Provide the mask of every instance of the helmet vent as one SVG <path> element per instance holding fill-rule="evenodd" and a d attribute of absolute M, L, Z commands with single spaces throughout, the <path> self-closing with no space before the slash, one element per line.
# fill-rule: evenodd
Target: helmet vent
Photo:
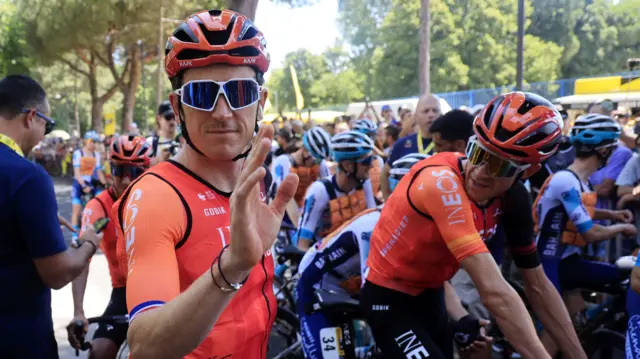
<path fill-rule="evenodd" d="M 229 51 L 230 56 L 249 57 L 258 56 L 259 54 L 258 50 L 253 47 L 240 47 L 242 48 L 233 49 Z"/>
<path fill-rule="evenodd" d="M 219 16 L 223 13 L 222 12 L 221 10 L 209 10 L 208 12 L 210 16 L 215 17 Z"/>
<path fill-rule="evenodd" d="M 253 24 L 250 20 L 246 19 L 243 24 L 243 25 L 242 29 L 238 37 L 237 41 L 247 40 L 255 37 L 257 33 L 257 29 L 253 26 Z"/>
<path fill-rule="evenodd" d="M 191 49 L 186 49 L 178 53 L 177 59 L 182 60 L 190 60 L 196 59 L 205 58 L 209 56 L 209 52 Z"/>
<path fill-rule="evenodd" d="M 183 23 L 174 31 L 173 36 L 175 37 L 179 40 L 183 42 L 190 43 L 199 43 L 198 38 L 193 32 L 187 23 Z"/>
<path fill-rule="evenodd" d="M 234 27 L 237 16 L 234 14 L 230 21 L 228 26 L 225 30 L 221 31 L 212 31 L 208 30 L 204 24 L 200 21 L 197 22 L 208 43 L 213 46 L 219 46 L 227 44 L 230 38 L 231 33 Z"/>

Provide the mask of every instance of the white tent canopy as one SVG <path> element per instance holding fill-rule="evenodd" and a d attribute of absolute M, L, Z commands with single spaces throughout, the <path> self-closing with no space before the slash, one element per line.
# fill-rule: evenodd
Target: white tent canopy
<path fill-rule="evenodd" d="M 564 109 L 586 109 L 590 104 L 607 99 L 612 101 L 620 106 L 627 108 L 631 108 L 640 107 L 640 92 L 635 91 L 633 92 L 605 93 L 580 95 L 574 95 L 557 98 L 552 102 L 562 105 Z"/>

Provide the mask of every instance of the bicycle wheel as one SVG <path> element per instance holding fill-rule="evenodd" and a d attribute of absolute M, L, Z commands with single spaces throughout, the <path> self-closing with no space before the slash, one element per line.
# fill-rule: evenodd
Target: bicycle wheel
<path fill-rule="evenodd" d="M 625 359 L 625 336 L 620 333 L 606 329 L 598 329 L 593 334 L 590 340 L 584 349 L 589 359 Z"/>
<path fill-rule="evenodd" d="M 300 327 L 299 321 L 296 315 L 292 312 L 284 308 L 278 307 L 276 318 L 271 331 L 268 345 L 267 358 L 272 359 L 304 359 L 302 345 L 299 331 Z"/>

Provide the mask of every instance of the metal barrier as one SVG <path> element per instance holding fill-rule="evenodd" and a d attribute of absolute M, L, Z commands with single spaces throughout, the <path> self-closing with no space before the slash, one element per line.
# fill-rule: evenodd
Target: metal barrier
<path fill-rule="evenodd" d="M 477 89 L 473 90 L 439 93 L 437 95 L 445 99 L 453 109 L 462 106 L 466 106 L 471 107 L 478 104 L 487 104 L 491 99 L 499 94 L 515 90 L 515 86 L 501 86 L 503 87 Z M 563 79 L 551 82 L 524 83 L 523 90 L 526 91 L 536 93 L 550 100 L 560 97 L 574 95 L 576 77 L 572 79 Z M 636 77 L 640 76 L 640 71 L 634 71 L 632 72 L 624 72 L 612 74 L 604 74 L 592 77 L 624 76 L 622 77 Z"/>

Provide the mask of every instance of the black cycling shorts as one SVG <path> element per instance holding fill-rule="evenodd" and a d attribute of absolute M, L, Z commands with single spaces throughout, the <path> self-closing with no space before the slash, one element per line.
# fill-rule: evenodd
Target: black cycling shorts
<path fill-rule="evenodd" d="M 94 335 L 94 339 L 105 338 L 114 342 L 118 348 L 124 343 L 127 337 L 128 324 L 122 324 L 100 323 Z M 126 315 L 127 313 L 126 296 L 126 287 L 122 287 L 120 288 L 113 288 L 110 300 L 104 313 L 103 316 Z"/>
<path fill-rule="evenodd" d="M 415 297 L 407 294 L 376 285 L 366 280 L 361 292 L 360 303 L 366 319 L 372 330 L 376 344 L 386 359 L 419 359 L 423 358 L 436 359 L 453 359 L 453 338 L 445 305 L 444 294 L 444 288 L 428 289 Z"/>

